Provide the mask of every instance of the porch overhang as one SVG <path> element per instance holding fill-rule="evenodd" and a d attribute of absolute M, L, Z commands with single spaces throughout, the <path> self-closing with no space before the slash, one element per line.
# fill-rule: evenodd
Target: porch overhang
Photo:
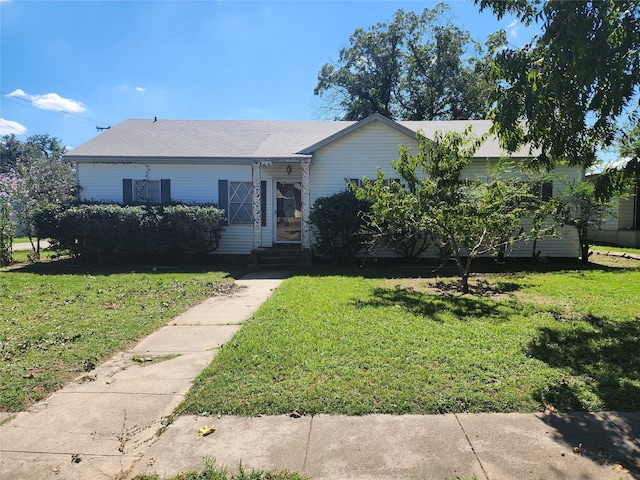
<path fill-rule="evenodd" d="M 252 221 L 253 250 L 259 250 L 263 248 L 262 227 L 262 200 L 261 195 L 262 167 L 271 166 L 274 164 L 300 164 L 302 176 L 301 181 L 301 200 L 302 204 L 301 219 L 301 249 L 311 249 L 310 230 L 309 224 L 310 204 L 310 166 L 312 155 L 299 155 L 294 157 L 260 158 L 255 158 L 251 159 L 252 171 L 252 207 L 253 223 Z"/>

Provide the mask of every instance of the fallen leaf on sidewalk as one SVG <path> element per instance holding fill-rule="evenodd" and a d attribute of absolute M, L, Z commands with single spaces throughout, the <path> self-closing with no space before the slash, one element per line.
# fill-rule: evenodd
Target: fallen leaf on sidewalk
<path fill-rule="evenodd" d="M 203 437 L 209 435 L 215 431 L 215 427 L 207 425 L 205 425 L 198 430 L 198 434 Z"/>
<path fill-rule="evenodd" d="M 296 410 L 293 410 L 293 411 L 289 413 L 289 416 L 293 418 L 300 418 L 304 415 L 303 414 Z"/>
<path fill-rule="evenodd" d="M 618 472 L 626 474 L 631 472 L 630 471 L 620 464 L 615 464 L 615 468 Z"/>

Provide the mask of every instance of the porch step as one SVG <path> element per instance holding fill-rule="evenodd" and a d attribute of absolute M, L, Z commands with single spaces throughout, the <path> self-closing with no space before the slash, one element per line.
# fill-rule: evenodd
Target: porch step
<path fill-rule="evenodd" d="M 302 250 L 299 245 L 284 245 L 252 251 L 252 266 L 285 267 L 292 267 L 311 266 L 313 255 L 311 249 Z"/>

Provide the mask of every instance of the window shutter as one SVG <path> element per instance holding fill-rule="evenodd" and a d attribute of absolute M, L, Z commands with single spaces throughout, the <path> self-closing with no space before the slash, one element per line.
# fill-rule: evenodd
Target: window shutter
<path fill-rule="evenodd" d="M 228 217 L 228 180 L 218 180 L 218 207 L 225 211 L 225 215 Z M 228 225 L 228 218 L 223 224 Z"/>
<path fill-rule="evenodd" d="M 268 182 L 264 181 L 261 181 L 261 224 L 262 226 L 266 226 L 267 222 L 266 199 L 267 193 L 267 187 L 266 183 Z"/>
<path fill-rule="evenodd" d="M 553 188 L 553 183 L 550 181 L 546 181 L 548 182 L 543 182 L 542 187 L 542 195 L 541 197 L 543 201 L 547 201 L 551 199 L 552 198 Z"/>
<path fill-rule="evenodd" d="M 161 182 L 160 189 L 160 199 L 161 203 L 166 203 L 170 202 L 171 198 L 170 185 L 170 179 L 161 179 L 160 184 Z"/>
<path fill-rule="evenodd" d="M 133 190 L 132 183 L 132 179 L 123 179 L 123 198 L 122 203 L 126 205 L 127 204 L 131 204 L 133 200 L 132 191 Z"/>

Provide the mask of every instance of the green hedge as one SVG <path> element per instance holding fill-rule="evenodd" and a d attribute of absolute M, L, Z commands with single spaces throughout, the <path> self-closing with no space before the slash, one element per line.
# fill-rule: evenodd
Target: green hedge
<path fill-rule="evenodd" d="M 57 210 L 49 210 L 39 215 L 36 222 L 39 237 L 51 239 L 55 248 L 66 250 L 83 262 L 103 264 L 154 263 L 188 263 L 218 247 L 225 218 L 225 212 L 214 205 L 195 205 L 177 204 L 162 206 L 103 204 L 80 204 Z"/>
<path fill-rule="evenodd" d="M 335 263 L 348 263 L 360 252 L 364 249 L 362 230 L 364 225 L 362 213 L 370 210 L 371 202 L 360 200 L 349 190 L 326 197 L 319 197 L 311 207 L 310 218 L 316 241 L 314 246 L 318 254 L 332 258 Z"/>

